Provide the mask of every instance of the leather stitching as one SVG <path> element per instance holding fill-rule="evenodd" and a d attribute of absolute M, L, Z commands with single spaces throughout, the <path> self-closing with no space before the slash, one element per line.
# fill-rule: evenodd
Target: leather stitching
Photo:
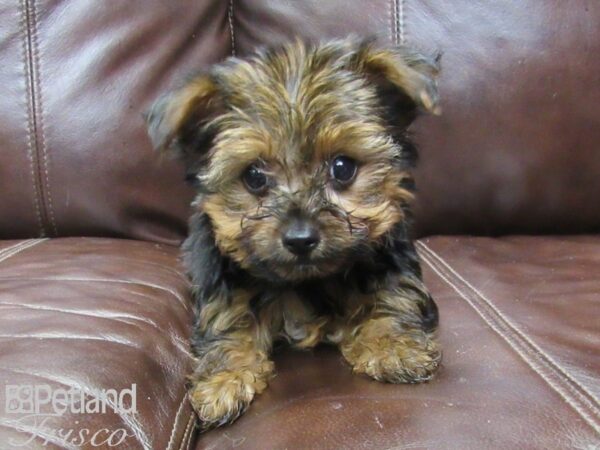
<path fill-rule="evenodd" d="M 183 398 L 178 408 L 173 424 L 169 440 L 167 445 L 166 450 L 172 450 L 174 443 L 179 423 L 179 419 L 181 415 L 183 408 L 187 401 L 187 396 L 184 392 Z"/>
<path fill-rule="evenodd" d="M 0 262 L 8 258 L 19 251 L 22 247 L 26 246 L 28 242 L 29 243 L 33 240 L 31 238 L 30 240 L 22 241 L 17 244 L 4 249 L 0 252 Z"/>
<path fill-rule="evenodd" d="M 0 255 L 0 262 L 4 262 L 11 257 L 16 255 L 23 251 L 36 245 L 48 239 L 32 239 L 28 240 L 4 250 Z"/>
<path fill-rule="evenodd" d="M 28 242 L 32 241 L 34 239 L 26 239 L 28 240 L 20 241 L 13 245 L 12 245 L 0 250 L 0 258 L 5 254 L 12 251 L 17 248 L 22 246 Z"/>
<path fill-rule="evenodd" d="M 392 42 L 396 45 L 405 45 L 405 0 L 393 0 L 390 4 L 391 16 Z"/>
<path fill-rule="evenodd" d="M 591 397 L 587 399 L 567 383 L 566 387 L 588 404 L 595 414 L 600 416 L 600 411 L 594 403 L 599 401 L 587 389 L 574 379 L 560 367 L 556 361 L 542 350 L 509 319 L 495 307 L 491 301 L 460 275 L 441 257 L 425 244 L 419 243 L 423 250 L 428 253 L 421 255 L 426 259 L 429 266 L 452 287 L 491 325 L 494 321 L 495 329 L 505 340 L 514 340 L 514 344 L 523 348 L 516 348 L 509 342 L 515 350 L 526 352 L 531 356 L 538 359 L 545 358 L 542 362 L 551 370 L 558 371 L 573 384 L 577 386 Z M 471 297 L 449 279 L 460 280 L 465 288 L 473 292 Z M 504 328 L 507 334 L 495 328 Z M 432 262 L 432 258 L 438 259 L 439 263 Z M 523 357 L 528 364 L 533 362 Z M 559 382 L 561 379 L 560 374 L 558 374 Z"/>
<path fill-rule="evenodd" d="M 40 75 L 40 60 L 38 40 L 38 10 L 36 4 L 36 0 L 31 0 L 32 9 L 31 20 L 32 50 L 32 64 L 35 64 L 36 69 L 34 78 L 35 88 L 37 111 L 33 111 L 37 116 L 39 143 L 41 149 L 45 182 L 45 195 L 47 202 L 46 208 L 54 236 L 58 234 L 55 220 L 50 186 L 49 169 L 49 155 L 46 143 L 45 136 L 43 118 L 44 114 Z"/>
<path fill-rule="evenodd" d="M 398 8 L 398 26 L 399 42 L 400 46 L 405 44 L 405 0 L 397 0 Z"/>
<path fill-rule="evenodd" d="M 544 364 L 539 355 L 527 350 L 526 346 L 514 335 L 514 331 L 496 320 L 487 313 L 479 308 L 471 297 L 459 288 L 450 280 L 451 274 L 443 270 L 440 266 L 436 266 L 425 254 L 422 254 L 422 258 L 431 269 L 463 298 L 484 320 L 499 336 L 505 340 L 508 344 L 525 362 L 533 371 L 537 374 L 575 410 L 596 432 L 600 433 L 600 426 L 595 422 L 598 416 L 595 408 L 583 399 L 583 403 L 587 403 L 586 405 L 582 405 L 565 390 L 569 390 L 577 396 L 581 398 L 581 394 L 574 391 L 573 387 L 568 385 L 561 386 L 556 383 L 561 381 L 560 378 L 554 382 L 551 378 L 553 374 L 548 372 L 547 368 Z M 589 407 L 593 411 L 592 415 L 583 409 Z"/>
<path fill-rule="evenodd" d="M 495 307 L 493 303 L 452 268 L 446 261 L 423 242 L 418 242 L 417 245 L 422 251 L 421 255 L 425 263 L 442 279 L 460 295 L 483 319 L 497 334 L 505 340 L 508 344 L 528 365 L 535 372 L 571 406 L 596 432 L 600 433 L 600 411 L 597 404 L 598 400 L 583 386 L 575 380 L 552 358 L 543 351 L 510 320 Z M 471 290 L 471 295 L 465 293 L 464 288 Z M 459 288 L 456 283 L 463 284 L 463 289 Z M 589 398 L 575 388 L 580 388 Z"/>
<path fill-rule="evenodd" d="M 193 426 L 195 423 L 195 414 L 196 413 L 192 412 L 189 419 L 188 420 L 186 428 L 179 449 L 180 450 L 189 448 L 189 446 L 193 432 L 194 427 Z"/>
<path fill-rule="evenodd" d="M 571 381 L 583 390 L 598 403 L 598 407 L 600 408 L 600 400 L 597 398 L 575 379 L 548 354 L 543 351 L 533 340 L 522 331 L 494 305 L 492 301 L 488 298 L 479 290 L 470 283 L 446 262 L 442 257 L 423 242 L 419 242 L 418 245 L 420 245 L 434 257 L 447 267 L 451 272 L 467 286 L 471 289 L 502 319 L 532 347 L 550 361 L 555 368 Z"/>
<path fill-rule="evenodd" d="M 194 432 L 196 429 L 197 424 L 195 412 L 192 412 L 192 417 L 189 419 L 192 420 L 192 427 L 189 434 L 187 443 L 185 448 L 189 450 L 191 448 L 192 440 L 195 434 Z"/>
<path fill-rule="evenodd" d="M 27 153 L 30 164 L 30 172 L 32 180 L 34 209 L 40 236 L 46 235 L 42 209 L 40 205 L 42 196 L 40 180 L 36 172 L 39 174 L 38 153 L 35 139 L 36 133 L 34 96 L 33 91 L 34 90 L 32 60 L 30 25 L 28 0 L 20 0 L 21 23 L 20 28 L 23 34 L 22 59 L 24 70 L 27 100 Z"/>
<path fill-rule="evenodd" d="M 230 31 L 231 45 L 231 54 L 232 56 L 236 56 L 235 38 L 234 31 L 233 5 L 233 0 L 230 0 L 228 10 L 228 19 Z"/>
<path fill-rule="evenodd" d="M 390 23 L 390 38 L 391 42 L 395 45 L 397 44 L 396 25 L 396 10 L 397 10 L 396 6 L 398 0 L 390 0 L 389 5 L 388 11 Z"/>

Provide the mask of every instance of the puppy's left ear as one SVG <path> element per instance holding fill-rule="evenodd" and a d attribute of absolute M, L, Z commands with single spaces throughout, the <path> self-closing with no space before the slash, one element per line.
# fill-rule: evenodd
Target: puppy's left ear
<path fill-rule="evenodd" d="M 364 41 L 358 45 L 353 60 L 353 68 L 364 76 L 376 86 L 379 97 L 397 122 L 395 126 L 407 127 L 415 118 L 419 109 L 437 115 L 441 114 L 436 78 L 440 69 L 440 56 L 430 57 L 420 54 L 403 47 L 389 48 L 377 46 L 373 41 Z"/>
<path fill-rule="evenodd" d="M 170 154 L 184 161 L 187 169 L 198 165 L 205 155 L 210 145 L 211 134 L 206 125 L 222 110 L 222 102 L 217 85 L 210 75 L 202 74 L 192 79 L 180 88 L 158 99 L 151 108 L 144 116 L 146 121 L 150 138 L 155 149 L 162 153 Z"/>

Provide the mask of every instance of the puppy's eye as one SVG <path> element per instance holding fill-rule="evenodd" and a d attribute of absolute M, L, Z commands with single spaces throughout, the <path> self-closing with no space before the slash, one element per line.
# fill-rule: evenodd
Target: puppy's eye
<path fill-rule="evenodd" d="M 333 159 L 330 166 L 330 175 L 340 187 L 345 187 L 352 183 L 352 182 L 356 176 L 357 170 L 357 165 L 356 161 L 349 157 L 341 155 Z"/>
<path fill-rule="evenodd" d="M 246 169 L 242 175 L 242 179 L 248 191 L 256 195 L 260 195 L 265 193 L 268 187 L 268 179 L 264 172 L 256 164 L 252 164 Z"/>

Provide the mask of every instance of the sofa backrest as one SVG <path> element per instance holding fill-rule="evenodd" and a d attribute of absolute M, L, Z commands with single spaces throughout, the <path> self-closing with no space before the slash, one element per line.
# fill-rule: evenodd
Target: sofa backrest
<path fill-rule="evenodd" d="M 570 2 L 526 0 L 503 2 L 472 0 L 304 0 L 300 1 L 266 0 L 130 0 L 119 2 L 84 0 L 7 0 L 0 3 L 0 83 L 0 238 L 102 234 L 176 243 L 183 236 L 192 193 L 185 183 L 178 163 L 159 159 L 152 151 L 141 114 L 161 92 L 195 69 L 235 54 L 243 57 L 257 47 L 299 36 L 322 38 L 355 34 L 377 35 L 381 40 L 443 53 L 440 87 L 444 112 L 441 117 L 422 117 L 413 128 L 422 159 L 416 174 L 418 191 L 416 210 L 418 234 L 451 233 L 491 234 L 596 231 L 600 223 L 600 3 L 580 0 Z"/>

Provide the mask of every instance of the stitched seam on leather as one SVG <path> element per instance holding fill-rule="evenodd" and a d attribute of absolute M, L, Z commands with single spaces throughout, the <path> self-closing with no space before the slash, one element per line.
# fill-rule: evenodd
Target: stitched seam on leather
<path fill-rule="evenodd" d="M 15 245 L 3 250 L 0 254 L 0 261 L 4 261 L 3 260 L 8 258 L 17 252 L 22 248 L 32 241 L 31 239 L 19 243 Z"/>
<path fill-rule="evenodd" d="M 3 262 L 27 249 L 28 249 L 48 239 L 35 239 L 26 241 L 21 245 L 17 248 L 11 247 L 12 251 L 3 253 L 0 257 L 0 262 Z"/>
<path fill-rule="evenodd" d="M 394 45 L 398 45 L 399 41 L 398 32 L 398 0 L 390 0 L 390 18 L 391 40 Z"/>
<path fill-rule="evenodd" d="M 192 441 L 195 434 L 197 423 L 196 419 L 195 412 L 192 412 L 192 420 L 193 420 L 192 424 L 192 428 L 191 428 L 186 447 L 189 450 L 191 447 Z"/>
<path fill-rule="evenodd" d="M 37 107 L 37 113 L 36 111 L 38 127 L 37 131 L 39 135 L 39 142 L 42 152 L 43 167 L 45 179 L 45 198 L 47 202 L 46 209 L 54 235 L 58 235 L 54 213 L 50 186 L 49 169 L 49 155 L 46 143 L 44 127 L 44 114 L 42 93 L 40 77 L 40 58 L 38 40 L 38 10 L 36 6 L 36 0 L 31 0 L 32 7 L 31 24 L 32 46 L 32 63 L 36 67 L 34 80 L 35 84 L 35 93 L 37 97 L 36 103 Z"/>
<path fill-rule="evenodd" d="M 598 414 L 600 411 L 594 402 L 599 402 L 592 393 L 588 392 L 586 388 L 562 369 L 551 356 L 546 353 L 530 338 L 523 332 L 492 303 L 487 297 L 461 276 L 440 256 L 425 244 L 420 243 L 430 256 L 438 260 L 438 268 L 444 271 L 447 277 L 462 281 L 466 288 L 470 289 L 475 294 L 475 298 L 481 300 L 482 306 L 491 310 L 489 313 L 491 319 L 495 319 L 500 325 L 507 329 L 514 339 L 521 340 L 524 347 L 524 351 L 528 351 L 532 356 L 540 358 L 552 370 L 560 372 L 559 379 L 561 374 L 591 397 L 590 399 L 585 398 L 580 392 L 574 390 L 574 393 L 587 403 Z M 443 265 L 447 270 L 441 268 L 439 264 Z M 573 386 L 566 385 L 573 391 Z M 465 292 L 461 291 L 462 295 Z"/>
<path fill-rule="evenodd" d="M 561 373 L 557 373 L 560 369 L 555 367 L 547 360 L 553 360 L 547 355 L 534 343 L 529 339 L 509 320 L 492 305 L 489 300 L 473 287 L 439 256 L 424 243 L 418 241 L 417 246 L 423 249 L 422 258 L 433 271 L 451 287 L 473 308 L 494 331 L 507 342 L 510 347 L 523 359 L 532 370 L 536 373 L 566 401 L 596 432 L 600 433 L 600 427 L 598 410 L 591 400 L 585 397 L 568 382 L 571 381 L 589 394 L 582 386 L 567 375 L 561 377 Z M 463 280 L 462 284 L 473 292 L 470 296 L 450 280 Z M 585 409 L 592 410 L 590 415 Z M 439 260 L 436 264 L 435 259 Z"/>
<path fill-rule="evenodd" d="M 398 15 L 399 17 L 399 44 L 404 46 L 405 42 L 405 0 L 400 0 L 398 1 L 399 7 Z"/>
<path fill-rule="evenodd" d="M 195 414 L 196 413 L 192 412 L 189 419 L 188 420 L 186 428 L 179 449 L 180 450 L 189 448 L 190 441 L 193 434 L 193 426 L 195 422 Z"/>
<path fill-rule="evenodd" d="M 589 395 L 593 401 L 597 403 L 596 410 L 600 414 L 600 400 L 584 386 L 574 378 L 551 356 L 542 349 L 514 323 L 494 305 L 492 301 L 488 298 L 479 290 L 470 283 L 454 269 L 438 254 L 424 243 L 419 242 L 432 256 L 437 259 L 453 273 L 460 280 L 468 287 L 476 293 L 499 317 L 505 321 L 510 328 L 511 328 L 538 353 L 545 357 L 554 368 Z"/>
<path fill-rule="evenodd" d="M 35 140 L 36 132 L 34 98 L 34 91 L 32 59 L 29 11 L 29 5 L 28 0 L 20 0 L 21 22 L 20 28 L 23 35 L 22 60 L 24 67 L 25 83 L 26 87 L 27 117 L 27 153 L 30 164 L 30 170 L 33 186 L 33 200 L 35 213 L 38 224 L 40 236 L 44 236 L 46 233 L 44 224 L 45 211 L 42 211 L 41 201 L 42 197 L 41 186 L 41 178 L 39 172 L 39 160 L 38 149 Z"/>
<path fill-rule="evenodd" d="M 525 353 L 529 353 L 523 348 L 524 344 L 519 342 L 518 338 L 513 334 L 511 337 L 511 331 L 507 326 L 504 333 L 501 328 L 502 324 L 491 317 L 487 316 L 485 312 L 479 309 L 468 296 L 453 283 L 450 280 L 451 274 L 444 270 L 445 275 L 442 273 L 443 269 L 432 262 L 429 257 L 422 253 L 422 258 L 432 269 L 436 274 L 458 293 L 484 320 L 500 337 L 504 339 L 507 343 L 525 362 L 533 371 L 537 374 L 575 410 L 596 432 L 600 433 L 600 426 L 595 423 L 595 417 L 582 410 L 582 406 L 577 405 L 577 400 L 570 396 L 564 389 L 565 387 L 573 392 L 573 388 L 568 385 L 561 387 L 551 380 L 551 374 L 545 373 L 542 368 L 543 362 L 536 362 L 526 356 Z M 530 356 L 535 356 L 530 353 Z M 591 407 L 592 411 L 595 408 Z"/>
<path fill-rule="evenodd" d="M 230 0 L 228 10 L 228 19 L 230 31 L 231 47 L 231 54 L 232 56 L 236 56 L 235 38 L 234 29 L 234 25 L 233 10 L 234 6 L 233 4 L 233 0 Z"/>
<path fill-rule="evenodd" d="M 187 396 L 184 392 L 183 398 L 178 408 L 173 424 L 169 440 L 167 444 L 166 450 L 172 450 L 175 440 L 176 432 L 179 427 L 179 422 L 182 411 L 187 400 Z"/>
<path fill-rule="evenodd" d="M 27 243 L 34 240 L 35 239 L 26 239 L 28 240 L 21 241 L 15 244 L 0 250 L 0 259 L 4 254 L 14 250 L 14 249 L 26 244 Z"/>
<path fill-rule="evenodd" d="M 190 416 L 190 428 L 189 433 L 185 447 L 187 449 L 191 448 L 190 447 L 191 442 L 193 435 L 194 437 L 194 432 L 196 425 L 196 416 L 195 412 L 192 411 L 192 412 Z"/>

